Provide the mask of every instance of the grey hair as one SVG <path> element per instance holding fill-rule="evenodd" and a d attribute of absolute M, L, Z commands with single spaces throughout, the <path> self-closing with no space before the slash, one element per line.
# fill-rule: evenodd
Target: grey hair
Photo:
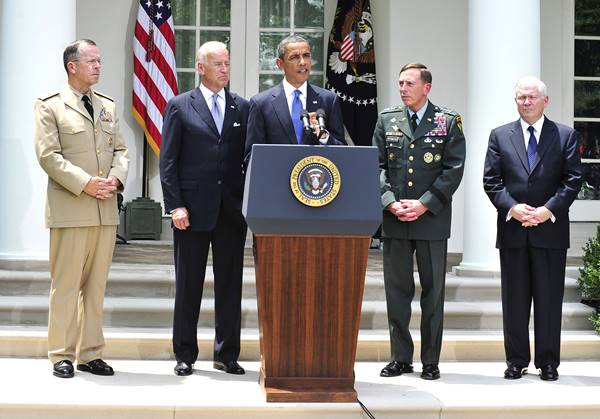
<path fill-rule="evenodd" d="M 311 46 L 307 39 L 299 35 L 290 35 L 280 41 L 277 48 L 278 52 L 278 57 L 283 60 L 288 45 L 292 43 L 304 43 L 308 44 L 310 52 Z"/>
<path fill-rule="evenodd" d="M 545 83 L 537 77 L 531 76 L 526 76 L 519 79 L 515 85 L 515 96 L 518 96 L 519 92 L 519 88 L 524 84 L 534 84 L 537 88 L 538 92 L 543 96 L 547 96 L 547 87 Z"/>
<path fill-rule="evenodd" d="M 63 64 L 66 72 L 68 73 L 68 69 L 67 66 L 68 62 L 77 61 L 80 57 L 80 50 L 79 52 L 80 45 L 85 44 L 96 46 L 96 44 L 93 40 L 87 39 L 79 39 L 67 45 L 63 53 Z"/>
<path fill-rule="evenodd" d="M 227 46 L 223 43 L 218 41 L 208 41 L 201 45 L 198 49 L 196 53 L 196 57 L 195 58 L 196 64 L 200 63 L 205 65 L 208 54 L 216 51 L 227 50 Z"/>

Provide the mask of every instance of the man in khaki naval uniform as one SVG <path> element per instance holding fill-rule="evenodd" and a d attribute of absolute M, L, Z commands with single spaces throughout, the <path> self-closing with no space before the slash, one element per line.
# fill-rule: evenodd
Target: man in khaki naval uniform
<path fill-rule="evenodd" d="M 413 372 L 412 362 L 414 346 L 409 330 L 411 306 L 415 291 L 413 272 L 413 253 L 416 257 L 421 285 L 421 360 L 423 367 L 421 378 L 433 381 L 441 376 L 438 367 L 442 340 L 444 295 L 447 252 L 447 240 L 450 236 L 452 196 L 462 180 L 465 155 L 465 140 L 459 115 L 453 111 L 433 105 L 428 99 L 432 78 L 428 69 L 423 64 L 407 64 L 400 69 L 399 86 L 403 106 L 387 109 L 380 113 L 372 141 L 379 149 L 381 199 L 383 211 L 382 236 L 383 240 L 384 277 L 391 345 L 391 362 L 381 370 L 381 376 L 390 377 Z"/>
<path fill-rule="evenodd" d="M 46 225 L 50 230 L 50 251 L 49 255 L 51 280 L 48 333 L 48 355 L 53 365 L 53 375 L 63 378 L 74 377 L 73 361 L 78 361 L 77 369 L 99 375 L 113 375 L 114 370 L 101 359 L 104 343 L 102 331 L 102 318 L 105 287 L 113 254 L 118 217 L 116 191 L 123 191 L 128 169 L 127 149 L 120 134 L 114 100 L 89 88 L 98 81 L 101 63 L 99 50 L 92 40 L 79 40 L 67 46 L 63 54 L 64 66 L 68 75 L 68 83 L 60 92 L 35 100 L 35 148 L 40 165 L 48 175 L 47 198 L 45 217 Z"/>

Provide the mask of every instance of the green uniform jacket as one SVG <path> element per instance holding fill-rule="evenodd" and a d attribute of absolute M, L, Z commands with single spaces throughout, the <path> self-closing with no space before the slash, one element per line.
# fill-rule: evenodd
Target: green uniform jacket
<path fill-rule="evenodd" d="M 386 109 L 380 113 L 374 133 L 373 144 L 378 147 L 379 155 L 381 202 L 384 209 L 382 235 L 388 238 L 416 240 L 444 240 L 450 237 L 452 196 L 460 184 L 463 175 L 465 155 L 465 143 L 460 116 L 454 111 L 436 106 L 429 102 L 427 109 L 413 137 L 410 125 L 408 110 L 402 106 Z M 428 208 L 427 212 L 414 222 L 402 222 L 385 209 L 391 203 L 402 199 L 418 199 Z"/>

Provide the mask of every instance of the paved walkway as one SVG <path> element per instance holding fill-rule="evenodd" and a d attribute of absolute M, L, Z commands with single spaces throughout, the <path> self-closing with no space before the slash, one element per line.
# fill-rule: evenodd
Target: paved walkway
<path fill-rule="evenodd" d="M 60 379 L 52 376 L 50 363 L 45 359 L 2 358 L 0 362 L 0 418 L 145 418 L 171 418 L 216 417 L 220 419 L 250 417 L 254 418 L 277 417 L 311 418 L 366 417 L 357 404 L 320 404 L 316 403 L 288 404 L 267 403 L 257 382 L 259 364 L 255 362 L 241 362 L 248 372 L 245 376 L 232 376 L 213 370 L 210 362 L 197 362 L 193 376 L 177 377 L 172 372 L 174 361 L 143 361 L 109 360 L 117 372 L 114 377 L 99 377 L 77 371 L 74 379 Z M 504 363 L 454 363 L 440 363 L 442 378 L 436 381 L 426 381 L 419 378 L 419 373 L 386 379 L 378 376 L 383 363 L 356 363 L 356 387 L 360 399 L 376 418 L 470 418 L 483 417 L 487 419 L 499 417 L 522 418 L 600 418 L 600 362 L 564 362 L 559 369 L 561 376 L 557 382 L 542 382 L 534 371 L 520 380 L 509 381 L 502 378 Z M 420 365 L 415 363 L 415 369 L 420 371 Z"/>

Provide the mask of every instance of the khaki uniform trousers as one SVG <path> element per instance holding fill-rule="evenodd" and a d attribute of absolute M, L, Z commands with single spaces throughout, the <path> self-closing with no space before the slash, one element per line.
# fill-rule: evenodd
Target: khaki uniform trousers
<path fill-rule="evenodd" d="M 102 329 L 103 306 L 105 289 L 115 244 L 116 226 L 101 226 L 57 228 L 50 228 L 50 262 L 51 284 L 49 303 L 48 342 L 48 357 L 53 364 L 61 360 L 83 363 L 102 357 L 102 352 L 105 345 Z"/>

